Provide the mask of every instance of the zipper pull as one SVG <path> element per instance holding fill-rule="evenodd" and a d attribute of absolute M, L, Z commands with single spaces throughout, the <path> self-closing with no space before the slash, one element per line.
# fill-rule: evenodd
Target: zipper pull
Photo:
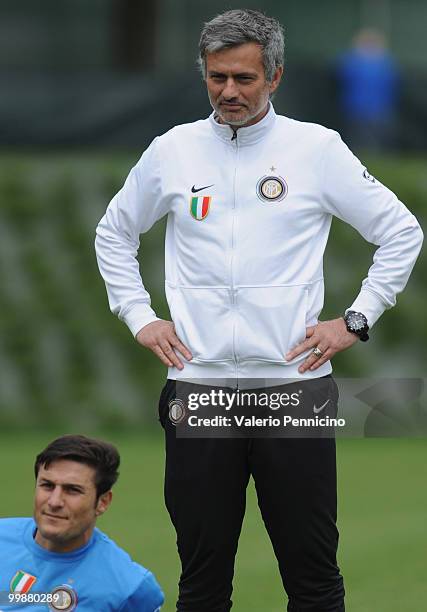
<path fill-rule="evenodd" d="M 237 130 L 234 130 L 232 127 L 233 133 L 233 137 L 232 135 L 231 141 L 236 140 L 237 138 Z"/>

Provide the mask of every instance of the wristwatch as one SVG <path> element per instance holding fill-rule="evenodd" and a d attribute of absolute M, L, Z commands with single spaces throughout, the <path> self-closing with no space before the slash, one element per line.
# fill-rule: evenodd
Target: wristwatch
<path fill-rule="evenodd" d="M 348 331 L 357 335 L 361 341 L 365 341 L 369 340 L 368 332 L 369 328 L 366 317 L 363 313 L 349 310 L 343 317 Z"/>

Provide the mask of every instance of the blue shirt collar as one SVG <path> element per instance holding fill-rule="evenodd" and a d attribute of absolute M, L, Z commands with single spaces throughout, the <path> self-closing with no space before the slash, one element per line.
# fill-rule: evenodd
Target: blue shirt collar
<path fill-rule="evenodd" d="M 45 560 L 49 560 L 59 562 L 67 562 L 74 561 L 84 555 L 93 545 L 95 541 L 99 536 L 99 530 L 95 528 L 93 533 L 89 541 L 85 545 L 67 553 L 61 553 L 50 551 L 38 544 L 35 539 L 35 535 L 37 530 L 37 526 L 33 518 L 31 519 L 26 527 L 24 534 L 24 542 L 27 548 L 35 555 Z"/>

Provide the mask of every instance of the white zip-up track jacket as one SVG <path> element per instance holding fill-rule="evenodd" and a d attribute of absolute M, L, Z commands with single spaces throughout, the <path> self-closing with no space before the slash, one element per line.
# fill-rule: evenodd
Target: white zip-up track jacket
<path fill-rule="evenodd" d="M 371 327 L 385 309 L 395 305 L 396 295 L 404 288 L 421 247 L 422 232 L 416 219 L 388 188 L 372 177 L 341 140 L 337 133 L 318 125 L 299 122 L 276 114 L 270 104 L 269 112 L 259 123 L 233 131 L 230 126 L 217 123 L 213 114 L 207 119 L 176 127 L 154 140 L 130 173 L 123 187 L 111 202 L 97 229 L 96 248 L 99 267 L 106 284 L 111 310 L 125 321 L 134 335 L 157 317 L 150 305 L 150 297 L 143 284 L 136 257 L 141 234 L 146 232 L 164 215 L 168 215 L 165 247 L 166 263 L 166 297 L 178 337 L 191 349 L 193 359 L 181 370 L 169 368 L 168 378 L 260 378 L 279 379 L 320 377 L 331 372 L 330 362 L 301 376 L 297 369 L 308 353 L 286 363 L 285 353 L 306 337 L 306 327 L 317 323 L 324 299 L 323 258 L 333 214 L 351 225 L 368 241 L 378 246 L 373 263 L 357 297 L 348 308 L 365 313 Z"/>

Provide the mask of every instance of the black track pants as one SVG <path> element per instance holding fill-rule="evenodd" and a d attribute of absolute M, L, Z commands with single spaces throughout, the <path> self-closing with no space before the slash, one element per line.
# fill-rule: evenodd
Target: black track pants
<path fill-rule="evenodd" d="M 177 437 L 176 428 L 169 418 L 169 402 L 176 398 L 176 382 L 168 380 L 161 394 L 159 412 L 166 439 L 165 502 L 177 534 L 178 550 L 182 565 L 177 606 L 178 612 L 228 612 L 232 606 L 231 599 L 234 562 L 245 509 L 246 489 L 250 475 L 254 478 L 260 510 L 277 558 L 284 587 L 289 598 L 288 612 L 344 612 L 344 589 L 336 558 L 338 535 L 336 524 L 336 462 L 334 438 L 205 438 L 185 439 Z"/>

